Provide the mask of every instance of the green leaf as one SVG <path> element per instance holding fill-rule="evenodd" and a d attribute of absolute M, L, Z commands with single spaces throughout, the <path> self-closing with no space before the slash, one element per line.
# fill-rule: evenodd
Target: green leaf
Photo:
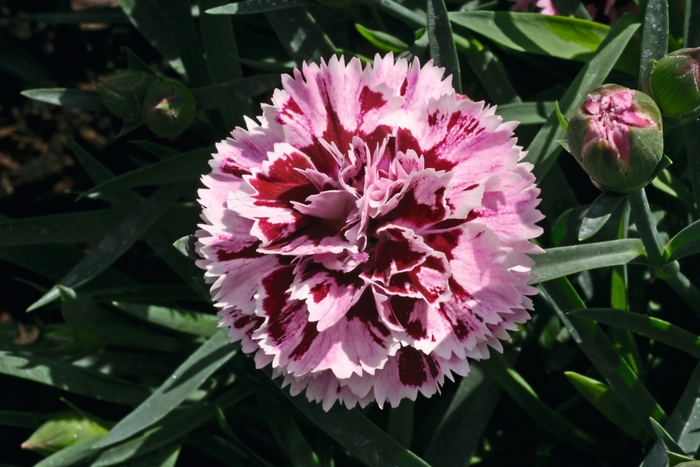
<path fill-rule="evenodd" d="M 700 221 L 695 221 L 680 231 L 669 241 L 664 250 L 664 257 L 667 258 L 667 262 L 671 262 L 690 255 L 700 252 Z"/>
<path fill-rule="evenodd" d="M 544 429 L 554 436 L 572 446 L 587 450 L 592 450 L 604 445 L 603 441 L 572 424 L 541 401 L 535 392 L 519 373 L 512 368 L 503 355 L 493 351 L 489 358 L 481 362 L 488 371 L 499 383 L 504 390 Z"/>
<path fill-rule="evenodd" d="M 422 458 L 431 465 L 445 467 L 463 467 L 473 455 L 481 443 L 487 426 L 502 392 L 499 383 L 484 370 L 481 361 L 470 362 L 470 372 L 460 383 L 448 409 L 437 428 Z"/>
<path fill-rule="evenodd" d="M 317 62 L 322 58 L 327 59 L 336 53 L 336 49 L 332 42 L 308 11 L 302 7 L 295 7 L 282 10 L 277 9 L 263 13 L 285 49 L 299 67 L 304 62 L 312 61 Z"/>
<path fill-rule="evenodd" d="M 700 1 L 696 0 L 686 0 L 685 4 L 686 6 L 686 10 L 684 28 L 684 43 L 685 47 L 700 47 Z"/>
<path fill-rule="evenodd" d="M 640 65 L 638 78 L 639 80 L 638 85 L 639 89 L 643 89 L 643 83 L 648 66 L 649 67 L 651 60 L 658 60 L 667 54 L 668 47 L 669 25 L 669 16 L 667 0 L 647 0 L 642 35 Z"/>
<path fill-rule="evenodd" d="M 599 411 L 614 424 L 634 438 L 641 442 L 645 442 L 647 433 L 645 429 L 640 425 L 636 423 L 633 415 L 616 394 L 609 386 L 599 381 L 571 371 L 567 371 L 563 373 L 579 392 Z"/>
<path fill-rule="evenodd" d="M 450 20 L 459 25 L 465 27 L 515 51 L 532 53 L 572 60 L 586 61 L 590 59 L 611 29 L 607 26 L 596 22 L 561 16 L 550 16 L 536 13 L 473 11 L 471 12 L 454 12 L 449 14 Z"/>
<path fill-rule="evenodd" d="M 628 311 L 603 308 L 590 308 L 592 309 L 575 310 L 568 313 L 571 315 L 592 320 L 630 331 L 676 348 L 700 359 L 700 336 L 691 333 L 666 321 L 652 317 Z"/>
<path fill-rule="evenodd" d="M 554 102 L 520 102 L 522 103 L 507 104 L 498 106 L 497 110 L 497 114 L 503 118 L 503 121 L 518 121 L 522 125 L 539 124 L 543 124 L 547 118 L 554 110 Z"/>
<path fill-rule="evenodd" d="M 178 45 L 176 41 L 176 34 L 173 30 L 168 17 L 162 8 L 158 0 L 118 0 L 119 4 L 129 20 L 136 28 L 148 41 L 168 62 L 175 71 L 181 74 L 185 73 L 184 66 L 178 49 Z"/>
<path fill-rule="evenodd" d="M 159 189 L 124 219 L 115 230 L 102 238 L 88 255 L 60 280 L 59 284 L 68 287 L 77 287 L 89 281 L 109 266 L 126 252 L 177 199 L 188 185 L 181 184 L 167 185 Z M 28 312 L 47 304 L 59 297 L 58 284 L 51 288 L 47 293 L 29 307 Z"/>
<path fill-rule="evenodd" d="M 589 239 L 603 228 L 619 205 L 625 198 L 624 196 L 618 196 L 605 193 L 602 193 L 592 204 L 586 212 L 577 238 L 581 241 Z"/>
<path fill-rule="evenodd" d="M 631 15 L 625 15 L 615 24 L 598 48 L 594 56 L 584 66 L 559 102 L 562 111 L 568 119 L 583 104 L 588 94 L 594 89 L 602 84 L 611 70 L 639 25 Z M 556 115 L 552 114 L 530 145 L 528 154 L 524 160 L 535 165 L 533 172 L 539 180 L 545 175 L 554 162 L 561 149 L 557 141 L 564 138 L 564 134 L 559 125 Z"/>
<path fill-rule="evenodd" d="M 226 95 L 231 94 L 235 99 L 243 100 L 260 95 L 280 86 L 280 74 L 264 74 L 261 75 L 229 81 L 191 90 L 194 97 L 197 102 L 198 109 L 203 110 L 216 108 L 226 105 L 226 101 L 222 99 L 222 95 Z"/>
<path fill-rule="evenodd" d="M 101 438 L 101 436 L 95 436 L 95 437 L 81 441 L 65 448 L 45 458 L 33 466 L 36 467 L 68 467 L 76 465 L 80 465 L 98 454 L 92 448 L 93 443 Z"/>
<path fill-rule="evenodd" d="M 410 449 L 413 436 L 414 418 L 414 409 L 415 405 L 414 401 L 403 399 L 398 407 L 393 407 L 389 409 L 389 416 L 387 424 L 387 434 L 397 441 L 406 448 Z"/>
<path fill-rule="evenodd" d="M 550 305 L 581 349 L 634 416 L 638 423 L 650 430 L 649 417 L 661 422 L 667 420 L 666 414 L 654 399 L 625 360 L 621 357 L 605 334 L 595 322 L 568 315 L 565 312 L 586 308 L 584 304 L 570 283 L 565 277 L 545 284 L 540 284 L 541 297 Z"/>
<path fill-rule="evenodd" d="M 238 352 L 239 346 L 231 345 L 230 340 L 227 335 L 227 328 L 216 333 L 196 351 L 146 400 L 138 407 L 114 426 L 107 436 L 94 446 L 98 448 L 102 448 L 116 444 L 149 427 L 160 420 L 183 401 L 218 369 Z"/>
<path fill-rule="evenodd" d="M 370 467 L 382 467 L 390 465 L 400 467 L 429 467 L 426 463 L 410 451 L 406 449 L 371 422 L 357 409 L 349 410 L 340 407 L 336 404 L 328 412 L 324 411 L 320 404 L 309 402 L 303 394 L 295 397 L 290 396 L 287 391 L 282 392 L 289 398 L 300 411 L 327 434 L 333 438 L 355 456 Z"/>
<path fill-rule="evenodd" d="M 389 52 L 402 52 L 410 47 L 405 43 L 391 34 L 378 30 L 373 30 L 366 28 L 360 24 L 355 23 L 356 30 L 366 39 L 376 47 L 381 50 Z"/>
<path fill-rule="evenodd" d="M 172 156 L 167 159 L 151 164 L 113 178 L 90 189 L 83 193 L 81 197 L 87 196 L 93 193 L 115 190 L 122 190 L 142 186 L 165 184 L 200 178 L 205 173 L 210 169 L 209 164 L 214 147 L 208 147 Z"/>
<path fill-rule="evenodd" d="M 435 65 L 446 69 L 445 76 L 452 76 L 452 83 L 454 88 L 457 93 L 462 93 L 460 68 L 451 27 L 450 22 L 444 0 L 427 0 L 427 29 L 429 37 L 431 58 L 434 60 Z"/>
<path fill-rule="evenodd" d="M 683 205 L 683 206 L 694 218 L 698 218 L 698 210 L 695 205 L 693 195 L 683 182 L 673 175 L 673 173 L 666 169 L 664 169 L 652 180 L 651 185 L 673 197 L 675 201 Z M 688 142 L 686 143 L 689 145 L 692 143 Z"/>
<path fill-rule="evenodd" d="M 20 354 L 14 351 L 0 351 L 0 373 L 9 375 L 51 386 L 71 392 L 102 400 L 135 406 L 148 397 L 150 393 L 147 388 L 91 370 L 74 366 L 69 363 L 29 354 Z"/>
<path fill-rule="evenodd" d="M 220 319 L 215 315 L 209 315 L 195 311 L 164 307 L 152 305 L 142 305 L 134 303 L 118 302 L 112 302 L 112 305 L 130 315 L 153 324 L 177 331 L 204 337 L 212 337 L 218 330 L 216 326 Z"/>
<path fill-rule="evenodd" d="M 679 454 L 685 454 L 682 449 L 678 446 L 676 442 L 670 434 L 657 422 L 652 418 L 649 419 L 652 429 L 652 431 L 657 441 L 664 445 L 667 451 L 670 451 Z"/>
<path fill-rule="evenodd" d="M 278 399 L 271 397 L 263 392 L 259 392 L 258 397 L 261 414 L 275 439 L 286 455 L 293 467 L 312 467 L 321 465 L 317 455 L 304 437 L 299 427 L 286 406 L 280 403 Z"/>
<path fill-rule="evenodd" d="M 217 408 L 226 409 L 238 403 L 252 392 L 244 385 L 238 385 L 232 388 L 228 389 L 226 393 L 217 399 L 196 404 L 188 408 L 169 412 L 156 426 L 150 429 L 143 435 L 115 446 L 109 447 L 102 451 L 90 466 L 95 467 L 105 467 L 115 465 L 119 465 L 128 460 L 132 460 L 175 442 L 215 417 Z"/>
<path fill-rule="evenodd" d="M 107 108 L 102 104 L 97 91 L 63 88 L 45 88 L 41 89 L 33 89 L 22 91 L 21 94 L 28 98 L 47 103 L 57 105 L 77 108 L 90 111 L 107 112 Z"/>
<path fill-rule="evenodd" d="M 537 261 L 531 272 L 537 276 L 530 284 L 540 283 L 586 270 L 630 263 L 640 261 L 644 258 L 645 250 L 640 239 L 621 239 L 610 241 L 585 244 L 547 249 L 545 254 L 532 256 Z"/>
<path fill-rule="evenodd" d="M 206 14 L 241 15 L 263 13 L 296 7 L 314 5 L 313 2 L 306 0 L 246 0 L 235 3 L 232 3 L 218 7 L 206 10 Z"/>

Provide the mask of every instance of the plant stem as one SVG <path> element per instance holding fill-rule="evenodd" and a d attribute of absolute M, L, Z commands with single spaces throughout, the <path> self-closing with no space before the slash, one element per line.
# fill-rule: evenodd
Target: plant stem
<path fill-rule="evenodd" d="M 667 264 L 663 256 L 663 247 L 650 210 L 644 188 L 631 193 L 628 197 L 637 230 L 646 250 L 648 259 L 654 275 L 666 282 L 696 315 L 700 317 L 700 292 L 680 270 L 677 262 Z"/>

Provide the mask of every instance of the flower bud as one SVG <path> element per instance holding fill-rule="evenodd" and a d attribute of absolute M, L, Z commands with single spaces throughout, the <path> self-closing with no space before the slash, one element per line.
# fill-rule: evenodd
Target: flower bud
<path fill-rule="evenodd" d="M 141 119 L 141 110 L 143 100 L 150 85 L 155 81 L 156 77 L 149 73 L 136 71 L 120 71 L 112 75 L 101 78 L 97 86 L 98 93 L 102 102 L 111 113 L 129 123 L 138 123 Z"/>
<path fill-rule="evenodd" d="M 89 438 L 106 435 L 112 424 L 84 414 L 79 414 L 72 411 L 64 411 L 53 416 L 43 424 L 22 444 L 22 448 L 36 451 L 44 455 L 50 455 L 66 447 Z"/>
<path fill-rule="evenodd" d="M 147 90 L 142 109 L 142 116 L 149 129 L 160 137 L 168 137 L 175 136 L 183 132 L 195 119 L 196 105 L 193 95 L 185 85 L 178 81 L 170 79 L 159 79 L 151 84 Z"/>
<path fill-rule="evenodd" d="M 567 137 L 570 152 L 588 174 L 596 187 L 607 192 L 624 194 L 643 187 L 653 179 L 658 171 L 663 154 L 663 137 L 660 111 L 652 99 L 644 93 L 616 85 L 604 85 L 591 92 L 583 105 L 575 114 L 569 123 Z"/>
<path fill-rule="evenodd" d="M 700 47 L 692 49 L 688 48 L 678 50 L 665 56 L 658 61 L 652 60 L 648 68 L 643 82 L 645 91 L 655 100 L 664 116 L 680 119 L 680 123 L 690 121 L 700 116 Z"/>

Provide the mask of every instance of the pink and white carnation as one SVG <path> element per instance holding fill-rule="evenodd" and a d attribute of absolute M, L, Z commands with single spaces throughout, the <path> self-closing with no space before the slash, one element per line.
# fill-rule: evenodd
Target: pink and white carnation
<path fill-rule="evenodd" d="M 455 93 L 443 69 L 395 58 L 390 54 L 363 68 L 358 60 L 333 57 L 326 63 L 305 65 L 283 79 L 258 121 L 247 120 L 247 129 L 237 128 L 218 147 L 199 193 L 205 223 L 197 233 L 200 262 L 221 318 L 220 325 L 229 327 L 231 341 L 240 341 L 244 352 L 254 353 L 257 367 L 270 365 L 294 395 L 306 390 L 307 399 L 321 402 L 327 411 L 337 400 L 350 408 L 376 401 L 397 406 L 402 398 L 415 399 L 419 390 L 426 398 L 438 391 L 445 378 L 469 373 L 468 359 L 487 359 L 490 347 L 502 352 L 501 341 L 529 317 L 533 260 L 527 255 L 542 251 L 528 240 L 541 234 L 538 193 L 530 164 L 519 162 L 525 154 L 512 135 L 517 122 L 503 123 L 494 108 Z"/>

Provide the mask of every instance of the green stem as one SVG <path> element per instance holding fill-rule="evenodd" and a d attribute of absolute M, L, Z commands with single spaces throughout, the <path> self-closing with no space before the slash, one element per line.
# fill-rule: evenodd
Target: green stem
<path fill-rule="evenodd" d="M 696 315 L 700 317 L 700 292 L 680 270 L 677 262 L 667 264 L 663 256 L 663 246 L 659 237 L 649 206 L 644 189 L 643 188 L 629 194 L 629 199 L 636 227 L 646 251 L 653 274 L 666 282 Z"/>
<path fill-rule="evenodd" d="M 657 276 L 661 268 L 665 265 L 662 252 L 663 246 L 658 234 L 649 206 L 644 187 L 631 193 L 628 197 L 637 230 L 646 250 L 648 258 L 654 274 Z"/>

